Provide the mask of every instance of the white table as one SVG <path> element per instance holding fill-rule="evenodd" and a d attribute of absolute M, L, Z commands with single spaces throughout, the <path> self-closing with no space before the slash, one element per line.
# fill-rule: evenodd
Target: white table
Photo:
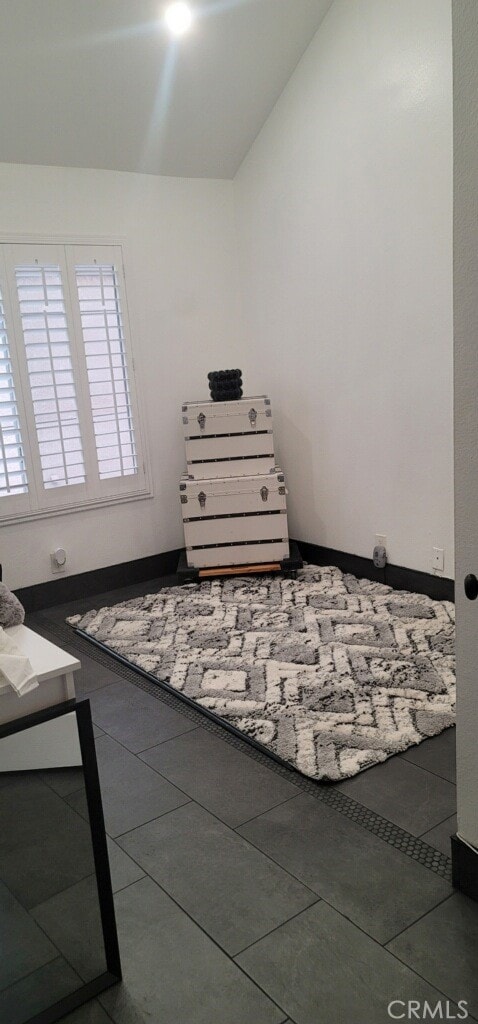
<path fill-rule="evenodd" d="M 24 625 L 7 628 L 7 633 L 20 651 L 28 658 L 40 685 L 20 698 L 8 684 L 0 685 L 0 725 L 7 723 L 64 701 L 75 698 L 74 672 L 81 667 L 80 661 Z M 3 738 L 0 743 L 0 771 L 24 770 L 78 765 L 82 763 L 77 731 L 76 716 L 72 713 Z"/>

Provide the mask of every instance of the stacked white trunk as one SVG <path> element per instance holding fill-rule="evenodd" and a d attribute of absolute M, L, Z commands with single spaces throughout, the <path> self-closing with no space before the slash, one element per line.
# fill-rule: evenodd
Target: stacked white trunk
<path fill-rule="evenodd" d="M 289 557 L 289 549 L 284 475 L 275 465 L 270 401 L 265 395 L 225 402 L 198 402 L 185 404 L 182 410 L 188 473 L 179 482 L 188 567 L 198 568 L 274 563 Z"/>

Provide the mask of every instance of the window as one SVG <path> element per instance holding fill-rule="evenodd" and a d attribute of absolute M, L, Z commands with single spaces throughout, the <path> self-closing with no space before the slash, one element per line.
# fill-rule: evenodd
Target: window
<path fill-rule="evenodd" d="M 15 267 L 15 280 L 27 369 L 29 389 L 33 410 L 36 438 L 38 445 L 43 488 L 51 488 L 86 482 L 75 382 L 72 369 L 70 346 L 60 267 L 51 264 L 38 267 L 24 265 Z"/>
<path fill-rule="evenodd" d="M 2 244 L 0 263 L 0 520 L 4 521 L 130 498 L 148 494 L 144 468 L 128 329 L 121 246 L 54 245 L 34 244 Z"/>
<path fill-rule="evenodd" d="M 0 292 L 0 496 L 28 493 L 28 483 L 24 457 L 20 423 L 10 354 L 5 319 L 3 298 Z"/>
<path fill-rule="evenodd" d="M 114 478 L 119 475 L 131 475 L 137 473 L 137 462 L 129 390 L 128 374 L 116 267 L 105 265 L 91 267 L 85 266 L 76 267 L 76 280 L 78 291 L 89 390 L 100 479 Z"/>

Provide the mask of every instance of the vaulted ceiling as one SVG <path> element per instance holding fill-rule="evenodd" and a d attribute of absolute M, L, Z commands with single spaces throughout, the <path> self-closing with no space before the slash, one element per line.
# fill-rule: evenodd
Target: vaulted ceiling
<path fill-rule="evenodd" d="M 333 0 L 189 0 L 195 16 L 193 27 L 187 35 L 173 41 L 161 18 L 166 4 L 153 0 L 0 0 L 0 161 L 99 168 L 194 177 L 233 177 Z"/>

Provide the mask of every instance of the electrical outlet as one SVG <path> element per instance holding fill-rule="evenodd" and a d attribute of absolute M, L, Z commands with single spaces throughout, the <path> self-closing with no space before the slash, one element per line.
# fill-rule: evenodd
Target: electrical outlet
<path fill-rule="evenodd" d="M 376 568 L 385 568 L 387 561 L 386 545 L 387 539 L 385 535 L 377 534 L 375 536 L 375 541 L 373 553 L 373 563 Z"/>
<path fill-rule="evenodd" d="M 433 547 L 433 552 L 432 567 L 434 571 L 444 571 L 444 550 L 437 547 Z"/>
<path fill-rule="evenodd" d="M 386 549 L 382 546 L 375 546 L 373 552 L 373 563 L 375 567 L 380 568 L 385 568 L 387 562 Z"/>
<path fill-rule="evenodd" d="M 65 549 L 57 548 L 55 551 L 50 553 L 51 569 L 52 573 L 60 573 L 65 572 L 66 566 L 67 557 Z"/>

